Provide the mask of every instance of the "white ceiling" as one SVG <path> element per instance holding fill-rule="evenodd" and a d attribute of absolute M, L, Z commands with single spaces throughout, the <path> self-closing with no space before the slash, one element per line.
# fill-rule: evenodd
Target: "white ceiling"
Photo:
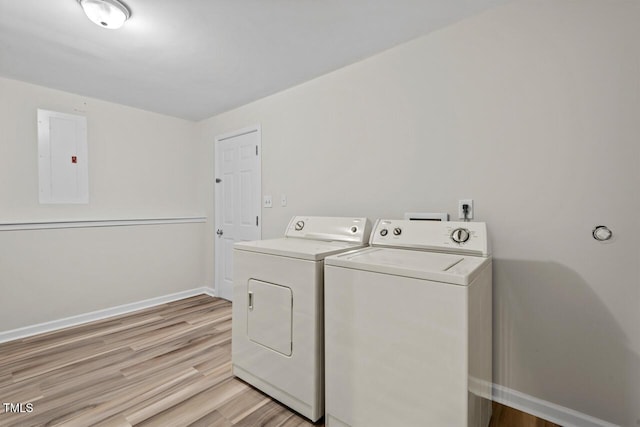
<path fill-rule="evenodd" d="M 0 76 L 11 78 L 191 120 L 207 118 L 319 76 L 507 1 L 503 0 L 158 0 L 125 0 L 133 15 L 119 31 L 100 28 L 88 20 L 76 0 L 0 0 Z"/>

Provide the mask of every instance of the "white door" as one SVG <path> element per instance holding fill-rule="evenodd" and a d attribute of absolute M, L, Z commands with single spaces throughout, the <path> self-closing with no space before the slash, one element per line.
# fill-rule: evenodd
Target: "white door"
<path fill-rule="evenodd" d="M 259 125 L 217 137 L 215 141 L 216 170 L 215 199 L 215 223 L 216 227 L 215 248 L 215 279 L 216 295 L 232 301 L 233 289 L 233 244 L 237 241 L 261 240 L 261 170 L 261 131 Z"/>

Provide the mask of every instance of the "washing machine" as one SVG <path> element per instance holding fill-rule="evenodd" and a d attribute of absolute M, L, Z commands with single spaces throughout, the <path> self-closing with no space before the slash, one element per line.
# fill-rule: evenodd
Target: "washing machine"
<path fill-rule="evenodd" d="M 367 246 L 372 224 L 365 218 L 313 217 L 296 216 L 288 224 L 284 238 L 235 243 L 233 251 L 234 266 L 232 322 L 232 366 L 234 375 L 240 378 L 313 421 L 324 415 L 323 328 L 323 305 L 324 257 Z"/>
<path fill-rule="evenodd" d="M 479 222 L 456 222 L 389 220 L 377 220 L 367 248 L 325 258 L 325 349 L 326 427 L 444 426 L 449 427 L 487 427 L 491 416 L 492 349 L 492 267 L 486 225 Z"/>

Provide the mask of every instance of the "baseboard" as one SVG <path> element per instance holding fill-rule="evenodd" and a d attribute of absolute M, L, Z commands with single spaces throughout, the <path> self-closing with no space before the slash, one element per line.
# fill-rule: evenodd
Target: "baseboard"
<path fill-rule="evenodd" d="M 212 288 L 206 287 L 202 288 L 200 289 L 202 289 L 202 293 L 204 293 L 210 296 L 215 297 L 216 297 L 215 292 L 216 291 Z"/>
<path fill-rule="evenodd" d="M 497 384 L 493 384 L 493 400 L 497 402 L 533 415 L 560 425 L 566 427 L 619 427 L 617 425 L 553 403 L 519 392 Z"/>
<path fill-rule="evenodd" d="M 189 290 L 122 305 L 52 321 L 24 327 L 8 331 L 0 332 L 0 343 L 6 342 L 56 330 L 74 326 L 132 312 L 177 300 L 203 294 L 215 296 L 214 289 L 207 287 L 202 287 Z"/>

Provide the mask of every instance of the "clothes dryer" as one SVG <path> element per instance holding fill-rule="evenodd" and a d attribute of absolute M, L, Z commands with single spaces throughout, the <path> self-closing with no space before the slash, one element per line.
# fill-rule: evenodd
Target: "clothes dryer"
<path fill-rule="evenodd" d="M 395 220 L 378 220 L 371 236 L 371 247 L 325 258 L 325 321 L 326 427 L 419 426 L 486 427 L 491 417 L 492 345 L 492 267 L 485 224 L 476 222 L 442 222 Z"/>
<path fill-rule="evenodd" d="M 372 226 L 366 218 L 310 217 L 297 216 L 292 219 L 287 227 L 284 238 L 235 243 L 233 252 L 234 272 L 234 287 L 232 315 L 232 365 L 234 374 L 313 421 L 318 420 L 324 413 L 323 328 L 323 311 L 324 257 L 360 248 L 367 244 Z"/>

